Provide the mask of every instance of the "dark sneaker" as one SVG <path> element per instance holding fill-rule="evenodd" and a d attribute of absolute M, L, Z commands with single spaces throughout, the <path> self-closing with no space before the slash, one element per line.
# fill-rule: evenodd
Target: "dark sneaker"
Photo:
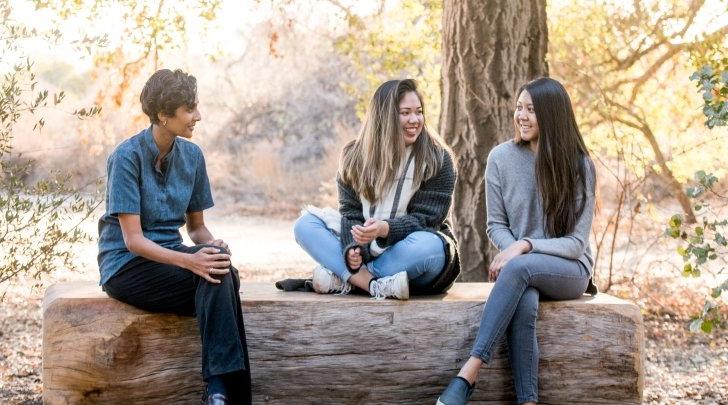
<path fill-rule="evenodd" d="M 436 405 L 463 405 L 467 404 L 473 392 L 474 386 L 469 383 L 468 381 L 461 377 L 458 376 L 453 378 L 447 387 L 440 396 L 437 401 Z"/>

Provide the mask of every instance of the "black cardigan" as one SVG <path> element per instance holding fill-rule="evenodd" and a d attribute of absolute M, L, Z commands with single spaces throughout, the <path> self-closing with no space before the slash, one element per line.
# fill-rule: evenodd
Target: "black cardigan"
<path fill-rule="evenodd" d="M 445 291 L 452 285 L 460 270 L 456 242 L 451 232 L 447 219 L 457 176 L 451 156 L 445 150 L 441 168 L 434 176 L 422 182 L 419 188 L 412 197 L 407 206 L 407 214 L 393 219 L 386 219 L 389 225 L 389 233 L 387 238 L 377 238 L 377 244 L 383 247 L 393 245 L 407 237 L 411 233 L 417 231 L 427 231 L 435 233 L 442 239 L 445 245 L 446 261 L 444 269 L 428 288 L 410 291 L 414 294 L 437 294 Z M 368 245 L 362 246 L 356 244 L 350 231 L 354 225 L 360 225 L 364 223 L 361 199 L 355 191 L 338 176 L 337 181 L 339 200 L 339 210 L 342 216 L 341 225 L 341 240 L 342 252 L 346 264 L 346 254 L 351 248 L 361 247 L 363 263 L 373 260 Z"/>

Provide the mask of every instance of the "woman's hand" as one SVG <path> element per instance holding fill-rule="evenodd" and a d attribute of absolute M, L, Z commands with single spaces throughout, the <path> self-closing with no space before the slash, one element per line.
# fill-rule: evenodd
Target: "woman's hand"
<path fill-rule="evenodd" d="M 226 243 L 221 239 L 216 239 L 207 243 L 207 244 L 223 248 L 224 249 L 229 253 L 227 254 L 231 254 L 231 251 L 227 243 Z"/>
<path fill-rule="evenodd" d="M 511 259 L 528 252 L 532 249 L 531 244 L 525 240 L 519 240 L 497 254 L 492 260 L 488 270 L 489 281 L 494 282 L 502 269 Z"/>
<path fill-rule="evenodd" d="M 192 254 L 188 254 L 186 262 L 183 267 L 187 269 L 211 283 L 218 285 L 221 281 L 212 277 L 229 273 L 231 264 L 230 259 L 230 255 L 225 253 L 218 253 L 218 249 L 211 247 L 205 247 Z"/>
<path fill-rule="evenodd" d="M 389 225 L 386 221 L 369 218 L 363 225 L 356 225 L 351 229 L 351 233 L 355 242 L 362 245 L 371 243 L 375 239 L 380 237 L 384 238 L 388 236 L 389 232 Z"/>
<path fill-rule="evenodd" d="M 347 252 L 346 257 L 347 264 L 349 268 L 353 270 L 357 270 L 361 267 L 362 263 L 361 248 L 359 247 L 350 248 Z"/>

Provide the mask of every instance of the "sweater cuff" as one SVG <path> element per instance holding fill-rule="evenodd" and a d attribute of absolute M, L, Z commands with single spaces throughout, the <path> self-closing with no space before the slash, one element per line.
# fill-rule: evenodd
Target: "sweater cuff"
<path fill-rule="evenodd" d="M 530 238 L 527 237 L 527 238 L 520 239 L 523 240 L 529 243 L 531 249 L 526 252 L 524 253 L 539 253 L 539 250 L 538 250 L 534 240 Z"/>
<path fill-rule="evenodd" d="M 409 232 L 408 226 L 401 221 L 385 219 L 389 226 L 389 232 L 386 238 L 377 238 L 377 242 L 380 247 L 385 247 L 393 245 L 398 242 L 402 240 L 408 236 Z"/>
<path fill-rule="evenodd" d="M 363 265 L 371 261 L 371 254 L 368 246 L 363 246 L 359 245 L 355 242 L 352 242 L 344 248 L 343 253 L 343 258 L 345 265 L 347 269 L 351 274 L 355 274 L 360 269 L 352 269 L 349 265 L 347 259 L 347 254 L 349 250 L 357 247 L 361 248 L 362 264 Z"/>

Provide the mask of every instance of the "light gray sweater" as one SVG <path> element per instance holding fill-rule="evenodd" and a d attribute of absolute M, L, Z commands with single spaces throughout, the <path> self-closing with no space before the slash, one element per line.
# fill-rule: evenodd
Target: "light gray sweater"
<path fill-rule="evenodd" d="M 545 230 L 545 222 L 535 174 L 535 155 L 527 145 L 519 145 L 511 140 L 501 144 L 492 149 L 487 160 L 486 177 L 487 235 L 495 247 L 502 251 L 513 243 L 521 239 L 529 241 L 533 247 L 531 252 L 547 254 L 580 261 L 591 274 L 593 263 L 589 242 L 589 237 L 595 205 L 594 178 L 591 165 L 587 165 L 587 201 L 572 233 L 566 236 L 553 238 L 547 236 Z"/>

